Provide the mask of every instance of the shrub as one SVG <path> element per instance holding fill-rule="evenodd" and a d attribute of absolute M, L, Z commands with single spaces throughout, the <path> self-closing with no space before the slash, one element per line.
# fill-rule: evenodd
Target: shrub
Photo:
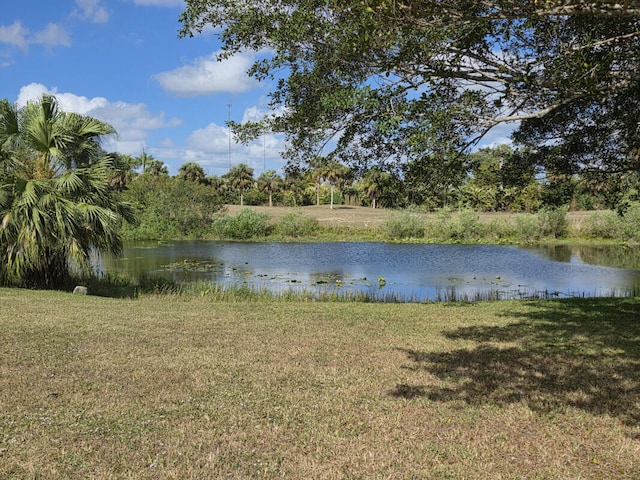
<path fill-rule="evenodd" d="M 468 209 L 461 209 L 453 219 L 451 226 L 452 228 L 451 232 L 452 236 L 451 238 L 455 240 L 464 240 L 468 241 L 473 240 L 477 240 L 481 238 L 483 234 L 483 227 L 479 221 L 479 215 L 474 210 Z"/>
<path fill-rule="evenodd" d="M 266 236 L 268 232 L 268 223 L 269 215 L 256 212 L 248 208 L 242 210 L 236 216 L 225 215 L 215 220 L 212 226 L 213 233 L 221 238 L 237 239 L 240 240 Z"/>
<path fill-rule="evenodd" d="M 590 216 L 586 221 L 584 229 L 584 233 L 587 237 L 606 239 L 614 239 L 631 242 L 640 242 L 640 204 L 632 203 L 625 208 L 623 214 L 616 213 L 612 211 L 597 212 Z"/>
<path fill-rule="evenodd" d="M 591 215 L 586 219 L 583 231 L 585 235 L 592 238 L 609 239 L 618 238 L 621 234 L 621 217 L 612 211 L 605 211 L 601 212 L 597 212 Z"/>
<path fill-rule="evenodd" d="M 426 229 L 426 233 L 429 238 L 445 240 L 450 238 L 450 226 L 453 216 L 453 210 L 449 208 L 442 208 L 437 211 L 436 220 L 427 222 Z"/>
<path fill-rule="evenodd" d="M 218 193 L 210 186 L 173 177 L 144 174 L 135 178 L 122 194 L 123 199 L 131 203 L 136 207 L 140 223 L 136 226 L 124 225 L 122 231 L 123 236 L 128 239 L 167 239 L 190 238 L 204 238 L 209 236 L 211 223 L 222 207 L 222 201 Z"/>
<path fill-rule="evenodd" d="M 276 228 L 277 233 L 285 236 L 294 237 L 306 236 L 311 235 L 317 231 L 319 227 L 319 223 L 316 219 L 304 214 L 300 212 L 294 212 L 284 215 L 282 219 Z"/>
<path fill-rule="evenodd" d="M 438 238 L 445 241 L 464 242 L 478 241 L 484 235 L 484 226 L 480 223 L 478 214 L 474 211 L 470 209 L 463 209 L 454 214 L 449 209 L 444 209 L 438 212 L 437 220 L 428 226 L 430 234 L 433 238 Z"/>
<path fill-rule="evenodd" d="M 538 220 L 541 237 L 562 238 L 567 235 L 569 228 L 568 221 L 566 217 L 567 211 L 566 207 L 560 208 L 550 208 L 541 210 L 538 214 Z"/>
<path fill-rule="evenodd" d="M 399 214 L 393 214 L 387 217 L 381 226 L 381 230 L 384 235 L 391 239 L 423 238 L 425 234 L 425 228 L 420 219 L 408 213 L 403 213 Z"/>
<path fill-rule="evenodd" d="M 632 203 L 626 210 L 621 220 L 622 225 L 621 230 L 621 235 L 624 241 L 640 242 L 640 204 L 636 203 Z"/>
<path fill-rule="evenodd" d="M 491 242 L 500 242 L 513 239 L 515 235 L 514 234 L 515 229 L 513 225 L 501 219 L 493 219 L 489 224 L 482 224 L 483 235 L 485 239 Z"/>
<path fill-rule="evenodd" d="M 538 240 L 540 237 L 540 231 L 539 222 L 536 216 L 529 214 L 519 214 L 515 216 L 515 236 L 519 241 L 526 242 L 532 242 Z"/>

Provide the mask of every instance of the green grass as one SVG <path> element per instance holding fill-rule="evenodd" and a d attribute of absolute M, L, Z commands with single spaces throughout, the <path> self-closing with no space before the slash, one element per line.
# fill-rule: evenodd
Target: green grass
<path fill-rule="evenodd" d="M 380 304 L 349 302 L 275 301 L 271 298 L 221 303 L 195 297 L 142 296 L 133 300 L 0 288 L 0 479 L 110 478 L 278 478 L 309 479 L 360 478 L 543 479 L 640 478 L 640 298 L 424 304 Z"/>

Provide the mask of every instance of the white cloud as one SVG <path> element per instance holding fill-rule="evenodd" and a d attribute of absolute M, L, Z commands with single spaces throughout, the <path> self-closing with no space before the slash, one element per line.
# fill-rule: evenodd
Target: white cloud
<path fill-rule="evenodd" d="M 111 140 L 107 145 L 108 149 L 128 154 L 139 154 L 141 147 L 150 133 L 156 130 L 178 126 L 183 122 L 176 118 L 166 120 L 164 112 L 156 113 L 149 112 L 146 105 L 141 103 L 131 104 L 121 101 L 111 102 L 103 97 L 88 98 L 71 93 L 58 93 L 56 88 L 50 89 L 40 83 L 33 83 L 21 88 L 16 104 L 24 106 L 28 101 L 37 100 L 44 94 L 55 95 L 61 107 L 65 111 L 73 112 L 94 117 L 108 123 L 114 127 L 118 133 L 117 138 Z"/>
<path fill-rule="evenodd" d="M 4 26 L 0 25 L 0 43 L 3 43 L 15 46 L 26 52 L 28 49 L 29 45 L 36 44 L 48 47 L 62 46 L 71 47 L 71 38 L 67 31 L 60 25 L 53 23 L 48 24 L 43 30 L 33 33 L 23 26 L 21 22 L 17 21 L 8 26 Z"/>
<path fill-rule="evenodd" d="M 28 30 L 23 27 L 20 21 L 15 21 L 14 23 L 8 26 L 0 25 L 0 42 L 11 45 L 16 46 L 25 51 L 28 49 L 28 42 L 27 40 Z"/>
<path fill-rule="evenodd" d="M 166 119 L 164 113 L 151 113 L 143 103 L 132 104 L 120 101 L 110 101 L 103 97 L 90 98 L 67 92 L 61 93 L 40 83 L 32 83 L 21 88 L 16 104 L 23 107 L 27 102 L 39 99 L 44 94 L 55 95 L 63 110 L 99 118 L 113 126 L 118 132 L 117 138 L 111 139 L 104 145 L 108 150 L 136 156 L 140 154 L 142 147 L 157 159 L 166 163 L 172 175 L 176 174 L 180 165 L 192 161 L 201 164 L 208 174 L 222 175 L 228 171 L 229 164 L 246 163 L 255 170 L 256 176 L 265 169 L 279 169 L 284 165 L 279 153 L 284 149 L 284 139 L 279 135 L 266 134 L 247 145 L 236 144 L 231 137 L 231 153 L 229 157 L 229 128 L 213 123 L 193 131 L 186 139 L 183 145 L 178 145 L 176 139 L 166 138 L 149 143 L 152 134 L 162 129 L 180 126 L 182 122 L 177 118 Z M 258 107 L 250 107 L 243 114 L 242 119 L 257 119 L 262 113 Z"/>
<path fill-rule="evenodd" d="M 20 107 L 24 106 L 28 102 L 38 100 L 44 94 L 48 94 L 55 95 L 63 109 L 67 111 L 74 112 L 84 115 L 97 108 L 108 104 L 108 100 L 102 97 L 97 97 L 90 99 L 70 93 L 58 93 L 56 88 L 50 89 L 39 83 L 32 83 L 21 88 L 16 102 Z"/>
<path fill-rule="evenodd" d="M 267 101 L 266 97 L 261 97 L 258 103 L 262 106 L 254 106 L 250 107 L 245 110 L 242 118 L 241 123 L 253 122 L 257 122 L 261 120 L 266 117 L 269 118 L 280 116 L 284 114 L 286 110 L 284 106 L 280 106 L 275 109 L 270 108 L 265 110 L 263 107 Z"/>
<path fill-rule="evenodd" d="M 502 123 L 497 125 L 487 132 L 487 134 L 480 140 L 476 146 L 476 148 L 494 148 L 503 144 L 512 145 L 513 143 L 511 136 L 514 130 L 519 127 L 519 122 L 513 122 L 509 123 Z"/>
<path fill-rule="evenodd" d="M 238 54 L 226 60 L 218 61 L 215 53 L 209 56 L 198 58 L 193 64 L 180 67 L 169 71 L 159 73 L 153 76 L 166 91 L 181 97 L 191 97 L 221 93 L 240 93 L 248 91 L 257 86 L 257 81 L 249 77 L 246 72 L 252 64 L 254 58 L 252 54 Z"/>
<path fill-rule="evenodd" d="M 93 23 L 107 23 L 111 15 L 105 7 L 101 5 L 101 0 L 76 0 L 75 3 L 78 8 L 72 13 L 83 20 L 92 22 Z"/>
<path fill-rule="evenodd" d="M 7 55 L 2 52 L 0 52 L 0 68 L 4 68 L 8 67 L 13 64 L 13 62 L 11 58 Z"/>
<path fill-rule="evenodd" d="M 254 106 L 246 109 L 243 116 L 241 123 L 251 122 L 255 122 L 260 120 L 265 116 L 265 112 L 258 107 Z"/>
<path fill-rule="evenodd" d="M 195 130 L 187 139 L 187 144 L 189 148 L 206 151 L 212 153 L 228 152 L 229 138 L 229 128 L 220 126 L 213 123 L 211 123 L 204 128 Z"/>
<path fill-rule="evenodd" d="M 212 123 L 205 127 L 194 131 L 188 138 L 186 147 L 180 158 L 184 162 L 193 161 L 202 165 L 208 173 L 222 175 L 228 171 L 229 164 L 234 165 L 245 163 L 255 170 L 256 175 L 267 169 L 280 169 L 284 163 L 280 156 L 280 152 L 285 148 L 283 137 L 271 134 L 265 134 L 247 145 L 237 144 L 231 138 L 231 146 L 229 142 L 229 128 Z M 245 111 L 244 118 L 251 117 L 257 108 L 253 107 Z"/>
<path fill-rule="evenodd" d="M 71 45 L 71 37 L 64 28 L 57 24 L 51 23 L 46 26 L 44 30 L 35 33 L 31 39 L 30 43 L 44 45 L 42 46 L 49 47 L 61 46 L 70 47 Z"/>
<path fill-rule="evenodd" d="M 164 113 L 161 112 L 156 114 L 149 112 L 146 105 L 141 103 L 137 104 L 130 104 L 119 101 L 112 103 L 108 103 L 100 106 L 88 111 L 86 114 L 100 119 L 114 126 L 119 133 L 119 140 L 123 141 L 132 139 L 137 140 L 144 139 L 148 132 L 160 129 L 179 126 L 182 122 L 177 117 L 166 121 Z"/>

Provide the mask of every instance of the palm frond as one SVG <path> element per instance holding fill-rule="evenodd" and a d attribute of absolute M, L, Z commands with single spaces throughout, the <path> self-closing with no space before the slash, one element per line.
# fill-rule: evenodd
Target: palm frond
<path fill-rule="evenodd" d="M 76 170 L 64 174 L 53 179 L 54 186 L 58 191 L 70 194 L 72 194 L 82 190 L 85 188 L 85 183 L 81 177 L 79 172 Z"/>
<path fill-rule="evenodd" d="M 24 188 L 18 200 L 18 206 L 26 206 L 38 204 L 40 188 L 42 186 L 38 180 L 29 180 L 24 184 Z"/>
<path fill-rule="evenodd" d="M 19 110 L 17 106 L 10 103 L 6 100 L 0 100 L 0 150 L 5 151 L 10 151 L 19 145 L 20 133 L 20 129 Z"/>
<path fill-rule="evenodd" d="M 0 184 L 0 213 L 9 207 L 12 201 L 13 197 L 11 188 L 11 184 Z"/>

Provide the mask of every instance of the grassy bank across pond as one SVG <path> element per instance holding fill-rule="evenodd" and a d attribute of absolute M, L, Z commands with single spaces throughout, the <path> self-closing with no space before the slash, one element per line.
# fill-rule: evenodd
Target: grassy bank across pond
<path fill-rule="evenodd" d="M 640 205 L 632 206 L 622 218 L 613 211 L 569 211 L 562 209 L 542 210 L 536 213 L 477 212 L 469 209 L 443 209 L 433 213 L 418 209 L 396 210 L 374 209 L 364 207 L 336 206 L 332 209 L 325 205 L 294 208 L 254 206 L 242 207 L 228 204 L 225 208 L 224 228 L 216 228 L 213 237 L 231 239 L 261 239 L 286 240 L 291 238 L 316 241 L 391 241 L 433 243 L 479 243 L 504 244 L 556 243 L 560 241 L 632 244 L 640 243 Z"/>
<path fill-rule="evenodd" d="M 0 288 L 0 478 L 138 478 L 305 478 L 414 478 L 495 479 L 640 478 L 640 298 L 434 304 L 391 304 L 263 301 L 228 303 L 145 296 L 132 300 Z"/>

